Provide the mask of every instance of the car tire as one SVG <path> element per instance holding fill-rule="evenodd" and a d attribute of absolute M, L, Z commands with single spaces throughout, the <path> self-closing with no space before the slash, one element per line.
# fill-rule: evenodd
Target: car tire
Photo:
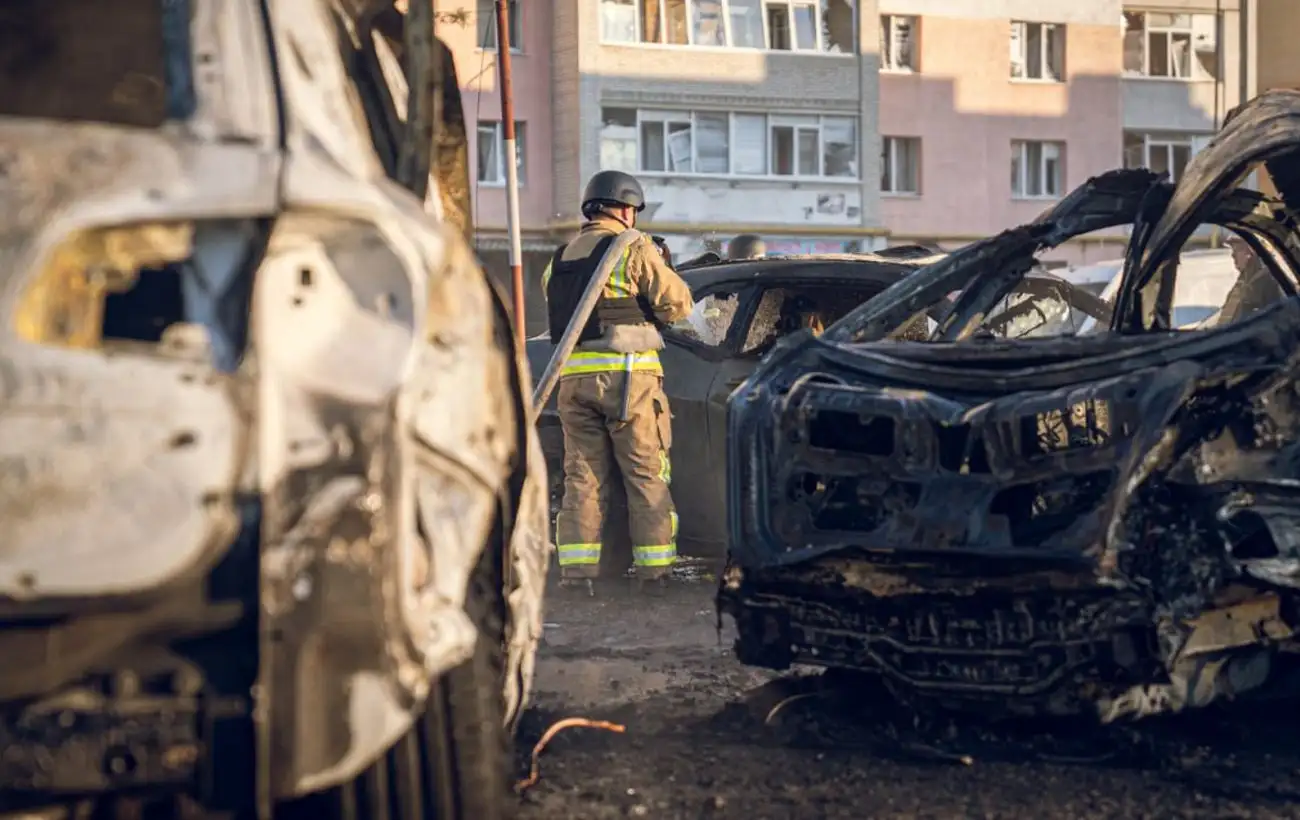
<path fill-rule="evenodd" d="M 505 725 L 504 681 L 506 665 L 505 635 L 507 614 L 504 585 L 502 530 L 497 526 L 469 580 L 465 608 L 479 630 L 473 656 L 432 683 L 423 715 L 416 719 L 410 730 L 377 762 L 351 782 L 317 795 L 307 796 L 275 811 L 278 820 L 504 820 L 513 816 L 515 801 L 510 791 L 513 758 L 512 739 Z"/>

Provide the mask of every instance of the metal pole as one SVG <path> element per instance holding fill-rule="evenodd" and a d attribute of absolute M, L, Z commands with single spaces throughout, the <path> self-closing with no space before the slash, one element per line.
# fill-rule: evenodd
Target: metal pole
<path fill-rule="evenodd" d="M 521 356 L 525 353 L 525 306 L 520 227 L 516 126 L 514 114 L 509 26 L 509 0 L 495 0 L 498 58 L 503 135 L 503 148 L 507 186 L 507 225 L 509 236 L 509 261 L 511 268 L 515 326 L 516 347 Z"/>

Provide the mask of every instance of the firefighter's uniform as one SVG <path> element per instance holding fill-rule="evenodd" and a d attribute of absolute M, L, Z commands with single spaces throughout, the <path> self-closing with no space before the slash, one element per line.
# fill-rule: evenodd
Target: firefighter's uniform
<path fill-rule="evenodd" d="M 603 528 L 603 490 L 609 482 L 621 479 L 626 489 L 631 540 L 638 579 L 663 578 L 676 560 L 677 518 L 669 490 L 672 435 L 670 409 L 662 386 L 663 374 L 658 351 L 664 346 L 657 325 L 667 325 L 687 317 L 694 306 L 688 285 L 666 264 L 649 237 L 636 240 L 618 261 L 573 354 L 562 367 L 557 400 L 565 445 L 564 496 L 556 524 L 557 551 L 563 579 L 597 578 Z M 543 275 L 552 340 L 557 342 L 572 318 L 582 294 L 610 244 L 626 227 L 616 219 L 599 216 L 584 224 L 575 239 L 557 250 Z"/>

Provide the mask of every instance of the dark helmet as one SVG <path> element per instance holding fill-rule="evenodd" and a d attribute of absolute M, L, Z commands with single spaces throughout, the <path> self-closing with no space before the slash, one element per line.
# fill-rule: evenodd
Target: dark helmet
<path fill-rule="evenodd" d="M 584 212 L 592 205 L 619 206 L 631 207 L 640 213 L 645 207 L 645 197 L 642 187 L 635 177 L 622 171 L 606 170 L 597 173 L 590 179 L 584 190 L 581 205 Z"/>
<path fill-rule="evenodd" d="M 766 255 L 766 246 L 763 240 L 755 234 L 743 234 L 732 239 L 727 248 L 727 256 L 730 260 L 760 258 Z"/>

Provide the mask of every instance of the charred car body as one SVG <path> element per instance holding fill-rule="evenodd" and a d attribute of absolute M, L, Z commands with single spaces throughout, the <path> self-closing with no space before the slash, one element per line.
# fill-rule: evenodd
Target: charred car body
<path fill-rule="evenodd" d="M 778 669 L 794 663 L 877 673 L 895 693 L 916 705 L 1028 714 L 1096 714 L 1104 721 L 1200 706 L 1220 697 L 1271 691 L 1295 665 L 1300 608 L 1300 381 L 1300 300 L 1294 298 L 1300 259 L 1292 207 L 1300 200 L 1300 93 L 1271 91 L 1244 106 L 1173 187 L 1147 171 L 1117 171 L 1090 180 L 1033 223 L 969 246 L 901 282 L 817 337 L 788 338 L 729 399 L 730 564 L 720 585 L 719 607 L 737 619 L 737 654 L 747 663 Z M 1032 267 L 1034 254 L 1077 234 L 1132 224 L 1123 281 L 1108 332 L 1025 340 L 981 339 L 981 318 Z M 1206 330 L 1170 330 L 1170 305 L 1180 248 L 1203 223 L 1216 223 L 1242 236 L 1272 273 L 1280 298 L 1271 307 Z M 957 289 L 959 294 L 927 343 L 894 340 L 910 317 Z M 1236 187 L 1252 165 L 1265 161 L 1282 201 Z"/>
<path fill-rule="evenodd" d="M 388 3 L 238 0 L 234 2 L 19 0 L 0 5 L 0 108 L 0 517 L 4 518 L 0 574 L 0 812 L 52 804 L 142 817 L 179 808 L 235 816 L 499 817 L 510 782 L 509 736 L 531 682 L 547 556 L 544 465 L 528 417 L 525 365 L 513 352 L 505 308 L 468 251 L 466 144 L 456 80 L 448 51 L 433 39 L 432 6 L 414 3 L 407 25 Z"/>

